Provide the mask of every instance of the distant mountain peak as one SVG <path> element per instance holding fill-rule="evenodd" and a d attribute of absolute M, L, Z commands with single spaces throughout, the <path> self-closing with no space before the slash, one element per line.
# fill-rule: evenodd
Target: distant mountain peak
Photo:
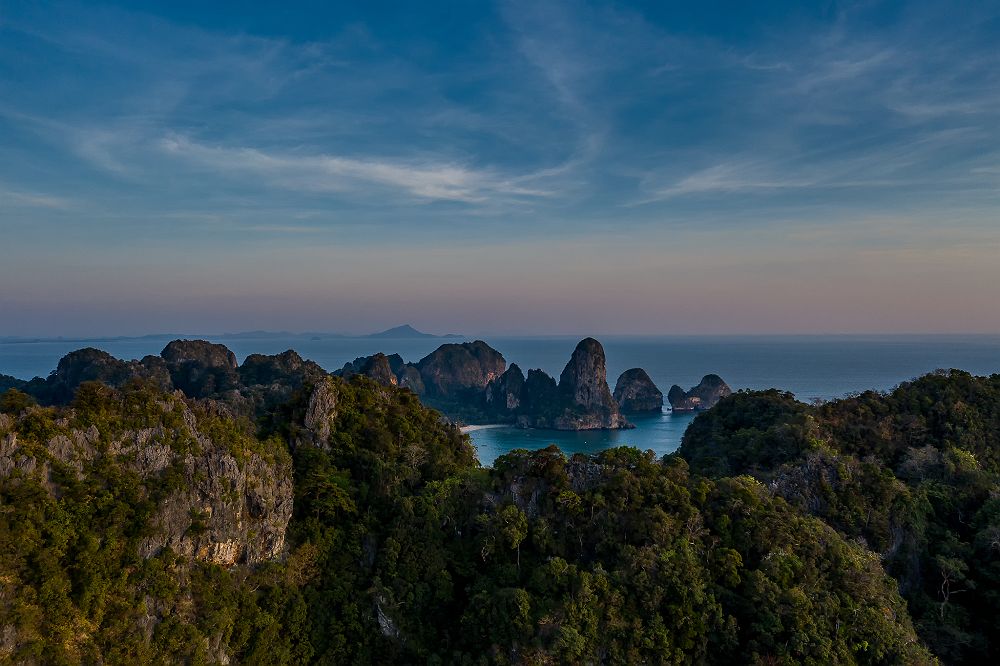
<path fill-rule="evenodd" d="M 408 324 L 404 324 L 376 333 L 364 337 L 371 338 L 392 338 L 396 339 L 409 338 L 427 338 L 450 337 L 455 337 L 454 335 L 444 336 L 440 336 L 422 332 L 416 329 L 412 326 Z"/>

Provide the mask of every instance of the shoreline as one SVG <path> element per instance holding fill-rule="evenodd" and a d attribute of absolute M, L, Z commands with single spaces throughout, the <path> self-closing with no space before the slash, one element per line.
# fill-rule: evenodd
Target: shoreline
<path fill-rule="evenodd" d="M 477 425 L 468 425 L 460 427 L 460 432 L 464 433 L 468 433 L 475 432 L 480 430 L 502 428 L 508 424 L 479 424 Z"/>

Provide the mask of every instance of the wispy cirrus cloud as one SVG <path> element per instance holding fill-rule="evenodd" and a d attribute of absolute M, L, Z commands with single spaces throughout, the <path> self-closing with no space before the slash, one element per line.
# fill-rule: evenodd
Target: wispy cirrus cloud
<path fill-rule="evenodd" d="M 997 8 L 926 2 L 796 3 L 733 3 L 723 17 L 714 6 L 569 0 L 499 0 L 495 3 L 420 3 L 384 13 L 361 3 L 316 5 L 307 19 L 281 8 L 257 5 L 235 13 L 168 2 L 144 12 L 123 1 L 37 3 L 8 0 L 0 24 L 0 256 L 0 283 L 30 285 L 33 295 L 91 296 L 83 277 L 158 265 L 148 289 L 177 280 L 176 301 L 184 308 L 194 285 L 212 285 L 251 304 L 246 316 L 257 317 L 260 291 L 274 294 L 277 275 L 290 293 L 307 284 L 327 293 L 336 256 L 337 283 L 379 284 L 364 295 L 365 308 L 397 311 L 400 284 L 415 298 L 432 262 L 437 276 L 433 298 L 449 289 L 469 295 L 462 304 L 510 321 L 485 294 L 530 292 L 536 303 L 569 302 L 603 317 L 608 304 L 621 304 L 623 319 L 657 312 L 665 331 L 679 318 L 662 293 L 670 284 L 695 329 L 704 304 L 738 286 L 768 311 L 766 326 L 781 308 L 766 301 L 788 281 L 809 281 L 820 257 L 826 273 L 814 283 L 822 291 L 842 282 L 864 291 L 873 281 L 843 267 L 860 263 L 902 285 L 881 294 L 879 303 L 942 287 L 949 271 L 962 276 L 959 303 L 979 293 L 977 312 L 1000 312 L 984 306 L 1000 276 L 995 264 L 996 212 L 1000 203 L 1000 59 Z M 800 316 L 849 318 L 855 299 L 842 287 L 844 307 L 835 313 L 817 298 L 801 298 Z M 111 287 L 160 308 L 133 284 L 118 280 Z M 393 279 L 385 279 L 385 239 L 394 242 Z M 329 311 L 350 312 L 352 304 L 333 293 Z M 877 247 L 881 259 L 865 265 L 857 250 Z M 730 307 L 715 300 L 724 327 L 733 320 Z M 59 268 L 37 275 L 40 255 Z M 510 253 L 517 253 L 518 269 L 512 291 Z M 592 307 L 608 276 L 608 300 Z M 930 255 L 940 272 L 924 278 Z M 573 241 L 596 233 L 602 237 L 583 246 Z"/>
<path fill-rule="evenodd" d="M 551 196 L 551 192 L 528 186 L 529 176 L 505 177 L 495 172 L 479 169 L 456 163 L 409 160 L 387 160 L 347 157 L 326 154 L 308 155 L 264 151 L 253 148 L 236 148 L 206 145 L 182 136 L 171 136 L 161 140 L 158 145 L 167 154 L 229 175 L 250 174 L 271 185 L 290 189 L 317 192 L 347 192 L 366 185 L 374 185 L 403 191 L 416 198 L 474 203 L 485 201 L 495 195 L 514 198 Z"/>
<path fill-rule="evenodd" d="M 69 210 L 79 206 L 79 202 L 66 197 L 31 191 L 5 189 L 0 184 L 0 208 L 36 208 L 54 210 Z"/>
<path fill-rule="evenodd" d="M 755 192 L 767 192 L 788 189 L 814 187 L 817 183 L 816 179 L 790 178 L 771 173 L 771 167 L 765 163 L 749 161 L 734 161 L 711 166 L 689 174 L 668 185 L 652 189 L 646 197 L 634 202 L 638 204 L 666 200 L 687 195 L 724 194 Z"/>

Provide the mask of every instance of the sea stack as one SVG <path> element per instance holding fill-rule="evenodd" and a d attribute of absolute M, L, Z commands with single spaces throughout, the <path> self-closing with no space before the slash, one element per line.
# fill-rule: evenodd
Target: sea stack
<path fill-rule="evenodd" d="M 653 382 L 644 369 L 634 368 L 625 371 L 618 379 L 613 394 L 615 400 L 623 414 L 652 414 L 661 413 L 663 404 L 663 394 Z"/>
<path fill-rule="evenodd" d="M 721 377 L 715 374 L 710 374 L 703 377 L 699 384 L 686 392 L 678 385 L 672 386 L 668 393 L 668 399 L 674 412 L 680 412 L 703 411 L 711 408 L 722 398 L 731 394 L 732 390 Z"/>
<path fill-rule="evenodd" d="M 595 338 L 586 338 L 579 343 L 561 374 L 558 387 L 561 395 L 569 404 L 565 414 L 555 419 L 555 426 L 559 429 L 615 429 L 632 427 L 622 415 L 607 383 L 606 362 L 605 353 L 601 344 Z"/>

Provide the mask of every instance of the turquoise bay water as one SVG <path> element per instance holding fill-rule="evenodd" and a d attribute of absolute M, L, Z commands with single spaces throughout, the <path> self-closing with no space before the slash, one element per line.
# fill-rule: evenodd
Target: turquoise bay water
<path fill-rule="evenodd" d="M 609 383 L 612 387 L 621 371 L 642 366 L 665 394 L 674 382 L 688 389 L 709 373 L 720 374 L 734 389 L 779 388 L 793 392 L 801 401 L 826 400 L 869 389 L 888 390 L 901 382 L 939 368 L 959 368 L 979 375 L 1000 372 L 1000 336 L 731 336 L 599 337 L 606 349 Z M 661 454 L 675 450 L 691 416 L 667 413 L 634 419 L 637 429 L 625 431 L 569 433 L 501 428 L 478 429 L 470 433 L 484 464 L 491 464 L 497 455 L 516 448 L 539 448 L 554 443 L 568 453 L 597 451 L 610 446 L 629 444 Z M 356 358 L 377 352 L 398 353 L 408 361 L 415 361 L 449 340 L 434 339 L 300 338 L 207 336 L 230 347 L 241 360 L 251 353 L 274 354 L 292 348 L 331 371 Z M 171 336 L 130 339 L 82 340 L 46 340 L 31 342 L 0 342 L 0 373 L 26 378 L 47 375 L 67 352 L 86 346 L 99 347 L 120 358 L 136 358 L 160 352 Z M 540 368 L 557 378 L 580 337 L 486 337 L 486 341 L 523 369 Z"/>
<path fill-rule="evenodd" d="M 633 446 L 643 450 L 652 449 L 658 457 L 676 450 L 684 431 L 693 418 L 693 414 L 672 414 L 667 410 L 661 414 L 653 416 L 629 417 L 636 428 L 630 430 L 565 432 L 561 431 L 520 429 L 512 426 L 472 426 L 468 430 L 480 460 L 484 465 L 489 465 L 501 455 L 517 448 L 538 449 L 554 444 L 566 453 L 594 453 L 607 448 L 618 446 Z"/>

